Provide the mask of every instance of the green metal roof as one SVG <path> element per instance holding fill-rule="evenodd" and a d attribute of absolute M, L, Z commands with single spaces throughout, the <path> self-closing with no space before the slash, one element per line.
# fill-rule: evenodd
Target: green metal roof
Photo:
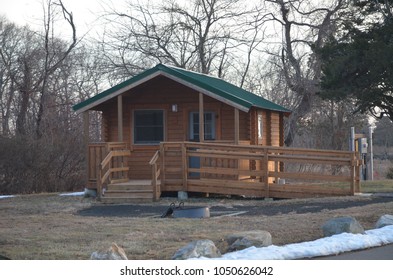
<path fill-rule="evenodd" d="M 161 64 L 159 64 L 154 67 L 145 71 L 138 75 L 117 85 L 73 106 L 73 109 L 78 112 L 83 112 L 108 100 L 126 91 L 159 75 L 163 75 L 210 96 L 227 103 L 244 111 L 248 111 L 252 106 L 259 108 L 287 113 L 292 111 L 243 89 L 238 87 L 223 80 L 215 77 Z"/>

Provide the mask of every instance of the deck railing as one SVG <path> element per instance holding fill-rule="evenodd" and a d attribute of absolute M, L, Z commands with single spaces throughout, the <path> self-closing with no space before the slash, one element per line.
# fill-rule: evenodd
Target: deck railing
<path fill-rule="evenodd" d="M 209 143 L 179 142 L 166 142 L 161 144 L 159 152 L 151 160 L 153 178 L 152 180 L 153 186 L 160 180 L 160 191 L 183 191 L 241 195 L 257 197 L 278 197 L 285 198 L 319 196 L 352 195 L 360 190 L 359 173 L 361 162 L 357 153 L 344 151 L 301 149 L 274 147 Z M 160 168 L 156 167 L 159 162 Z"/>
<path fill-rule="evenodd" d="M 129 169 L 126 158 L 131 155 L 126 143 L 118 142 L 108 142 L 104 143 L 93 143 L 89 144 L 89 184 L 90 184 L 97 188 L 98 198 L 102 195 L 103 186 L 107 183 L 112 183 L 128 181 L 128 173 Z"/>

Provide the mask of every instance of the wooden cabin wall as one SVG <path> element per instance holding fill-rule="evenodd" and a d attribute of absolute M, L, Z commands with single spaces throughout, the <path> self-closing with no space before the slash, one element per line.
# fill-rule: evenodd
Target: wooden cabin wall
<path fill-rule="evenodd" d="M 133 110 L 140 109 L 159 109 L 164 110 L 165 141 L 189 141 L 189 118 L 190 112 L 199 112 L 199 93 L 196 91 L 162 76 L 158 76 L 148 83 L 142 84 L 123 94 L 123 141 L 128 143 L 132 152 L 131 156 L 128 163 L 130 167 L 129 179 L 150 179 L 151 175 L 151 169 L 149 163 L 150 159 L 159 148 L 159 145 L 134 145 L 133 140 Z M 239 111 L 239 139 L 242 141 L 250 141 L 251 144 L 276 145 L 280 144 L 280 113 L 252 108 L 249 113 Z M 205 95 L 204 96 L 204 112 L 215 112 L 216 121 L 215 132 L 217 140 L 230 141 L 234 141 L 234 108 L 226 104 Z M 103 139 L 107 142 L 114 142 L 118 141 L 117 101 L 115 97 L 114 99 L 97 108 L 103 112 L 103 127 L 102 132 Z M 262 142 L 258 142 L 257 119 L 258 113 L 262 113 L 263 117 L 263 135 Z M 177 104 L 177 112 L 171 112 L 171 104 Z"/>
<path fill-rule="evenodd" d="M 165 141 L 188 141 L 190 137 L 189 132 L 189 118 L 190 112 L 199 112 L 199 93 L 187 87 L 177 83 L 169 79 L 159 76 L 152 82 L 139 86 L 127 93 L 123 94 L 123 141 L 128 143 L 132 151 L 132 155 L 129 160 L 130 171 L 129 175 L 131 179 L 146 179 L 151 177 L 151 170 L 148 163 L 155 152 L 159 149 L 159 145 L 137 145 L 133 144 L 133 110 L 140 109 L 157 109 L 164 110 L 165 134 Z M 216 117 L 215 128 L 216 140 L 221 140 L 234 141 L 234 108 L 210 97 L 204 95 L 204 112 L 214 112 Z M 103 139 L 107 142 L 114 142 L 118 141 L 117 100 L 107 102 L 99 108 L 103 113 Z M 250 120 L 247 113 L 240 112 L 239 116 L 240 130 L 240 140 L 250 140 Z M 172 112 L 171 107 L 172 104 L 177 104 L 177 112 Z"/>
<path fill-rule="evenodd" d="M 251 124 L 250 128 L 251 132 L 251 144 L 259 145 L 272 146 L 283 146 L 283 135 L 284 131 L 283 122 L 283 114 L 279 112 L 273 112 L 275 111 L 251 109 L 253 110 L 250 112 Z M 262 115 L 263 124 L 262 139 L 258 139 L 258 114 Z"/>

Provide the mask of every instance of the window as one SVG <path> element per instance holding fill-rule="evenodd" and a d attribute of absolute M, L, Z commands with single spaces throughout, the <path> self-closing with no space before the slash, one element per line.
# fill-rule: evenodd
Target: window
<path fill-rule="evenodd" d="M 214 140 L 215 138 L 215 116 L 214 112 L 205 112 L 204 115 L 204 140 Z M 190 115 L 190 140 L 200 141 L 199 140 L 199 113 L 197 112 L 191 112 Z"/>
<path fill-rule="evenodd" d="M 134 110 L 134 144 L 158 144 L 164 140 L 164 114 L 163 110 Z"/>
<path fill-rule="evenodd" d="M 262 139 L 263 137 L 263 118 L 262 113 L 258 113 L 258 139 Z"/>

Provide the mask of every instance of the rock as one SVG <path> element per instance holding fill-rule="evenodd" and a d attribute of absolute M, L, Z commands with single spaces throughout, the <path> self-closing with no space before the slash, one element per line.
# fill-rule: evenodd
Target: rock
<path fill-rule="evenodd" d="M 198 240 L 190 243 L 185 246 L 177 251 L 172 258 L 174 260 L 183 260 L 193 258 L 205 257 L 210 258 L 214 258 L 222 256 L 220 252 L 217 248 L 214 243 L 210 240 Z"/>
<path fill-rule="evenodd" d="M 339 218 L 334 218 L 330 220 L 328 220 L 322 227 L 324 237 L 331 236 L 336 234 L 345 233 L 343 232 L 358 234 L 358 233 L 362 234 L 364 233 L 364 229 L 356 219 L 352 217 L 337 217 Z"/>
<path fill-rule="evenodd" d="M 272 245 L 272 238 L 270 233 L 266 231 L 249 231 L 245 232 L 241 232 L 230 235 L 226 237 L 226 240 L 229 246 L 228 250 L 229 252 L 241 250 L 254 246 L 255 247 L 266 247 Z"/>
<path fill-rule="evenodd" d="M 375 228 L 380 228 L 386 226 L 393 225 L 393 215 L 386 214 L 382 216 L 381 216 L 379 220 L 377 222 L 375 226 Z"/>
<path fill-rule="evenodd" d="M 90 259 L 93 260 L 128 260 L 128 259 L 124 250 L 115 243 L 112 243 L 111 247 L 106 250 L 98 251 L 92 253 Z"/>
<path fill-rule="evenodd" d="M 1 255 L 0 256 L 0 260 L 11 260 L 11 259 L 5 256 Z"/>

